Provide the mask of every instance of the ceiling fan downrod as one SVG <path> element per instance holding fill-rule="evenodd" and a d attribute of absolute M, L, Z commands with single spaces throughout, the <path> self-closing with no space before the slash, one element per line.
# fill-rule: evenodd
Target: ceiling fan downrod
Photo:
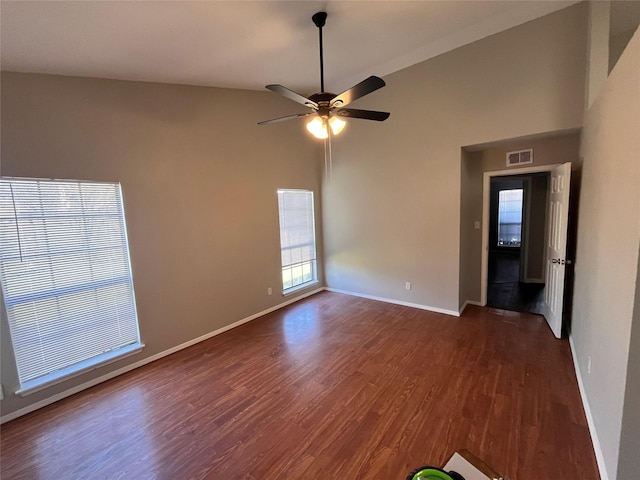
<path fill-rule="evenodd" d="M 323 42 L 322 29 L 325 24 L 327 16 L 327 12 L 318 12 L 312 16 L 312 20 L 314 24 L 318 27 L 319 31 L 319 42 L 320 64 L 320 75 L 321 93 L 325 93 L 324 86 L 324 76 L 323 53 Z"/>

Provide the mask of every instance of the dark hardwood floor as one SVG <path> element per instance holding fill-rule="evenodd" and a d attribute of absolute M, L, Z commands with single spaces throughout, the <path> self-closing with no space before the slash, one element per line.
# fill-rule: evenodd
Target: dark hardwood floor
<path fill-rule="evenodd" d="M 487 306 L 515 311 L 542 314 L 544 309 L 544 284 L 536 283 L 524 283 L 519 281 L 520 275 L 520 251 L 512 252 L 490 252 L 488 266 Z"/>
<path fill-rule="evenodd" d="M 470 306 L 460 318 L 328 292 L 324 292 L 1 426 L 1 471 L 3 479 L 141 479 L 354 480 L 359 479 L 404 480 L 409 471 L 424 464 L 442 465 L 455 449 L 467 448 L 511 480 L 567 479 L 590 480 L 599 478 L 567 341 L 556 340 L 540 316 Z"/>

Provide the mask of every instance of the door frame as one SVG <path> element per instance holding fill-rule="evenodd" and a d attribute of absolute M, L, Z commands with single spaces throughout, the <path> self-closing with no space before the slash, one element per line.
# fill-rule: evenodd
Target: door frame
<path fill-rule="evenodd" d="M 490 182 L 493 177 L 498 177 L 524 175 L 532 173 L 550 172 L 561 164 L 551 164 L 531 167 L 515 168 L 507 170 L 491 171 L 483 173 L 483 202 L 482 225 L 482 243 L 481 266 L 481 295 L 480 302 L 481 306 L 486 306 L 487 300 L 488 278 L 488 260 L 490 205 Z"/>

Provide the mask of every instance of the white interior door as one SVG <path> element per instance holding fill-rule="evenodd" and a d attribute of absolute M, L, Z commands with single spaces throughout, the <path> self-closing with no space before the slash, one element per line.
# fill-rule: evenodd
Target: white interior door
<path fill-rule="evenodd" d="M 563 308 L 564 286 L 568 221 L 569 198 L 571 163 L 565 163 L 553 169 L 551 173 L 548 224 L 547 233 L 546 264 L 544 310 L 544 316 L 554 334 L 557 338 L 561 338 Z"/>

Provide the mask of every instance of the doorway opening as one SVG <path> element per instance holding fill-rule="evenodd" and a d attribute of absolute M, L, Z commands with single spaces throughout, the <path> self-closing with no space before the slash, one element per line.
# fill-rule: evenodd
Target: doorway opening
<path fill-rule="evenodd" d="M 541 213 L 536 221 L 543 222 L 535 228 L 533 216 L 527 221 L 527 186 L 523 187 L 522 202 L 523 208 L 520 224 L 520 262 L 510 270 L 516 271 L 519 287 L 543 283 L 543 316 L 554 336 L 561 338 L 563 327 L 570 328 L 570 308 L 574 266 L 572 262 L 575 251 L 575 232 L 580 176 L 579 131 L 554 132 L 461 147 L 460 210 L 459 307 L 461 312 L 469 305 L 487 306 L 490 246 L 498 245 L 498 220 L 496 215 L 495 225 L 490 228 L 490 185 L 492 179 L 524 179 L 524 186 L 533 178 L 527 175 L 543 174 L 545 179 L 545 207 L 529 210 L 533 213 Z M 528 259 L 531 252 L 525 253 L 533 244 L 527 241 L 528 231 L 539 233 L 544 230 L 545 261 L 543 270 L 533 273 L 532 267 L 539 264 Z M 509 233 L 517 232 L 518 227 L 508 224 L 517 222 L 507 216 L 504 220 L 502 247 L 517 247 L 518 239 L 509 237 Z M 489 231 L 496 233 L 495 241 L 489 242 Z M 536 165 L 531 154 L 532 148 L 536 153 Z M 578 167 L 572 171 L 572 163 Z"/>
<path fill-rule="evenodd" d="M 555 336 L 559 339 L 562 334 L 564 305 L 568 299 L 564 296 L 565 282 L 571 280 L 571 273 L 565 275 L 565 268 L 573 262 L 565 258 L 567 249 L 569 226 L 569 200 L 571 172 L 571 162 L 561 164 L 519 169 L 521 174 L 529 174 L 547 172 L 545 192 L 545 233 L 543 243 L 545 254 L 545 263 L 541 277 L 545 283 L 544 290 L 543 315 Z M 490 181 L 493 177 L 513 176 L 511 171 L 499 171 L 497 172 L 485 172 L 483 182 L 483 235 L 481 289 L 482 306 L 487 304 L 489 253 L 489 230 L 490 211 L 489 207 Z M 527 229 L 535 228 L 530 221 L 524 220 L 522 224 L 522 238 L 527 239 Z M 526 251 L 531 248 L 531 244 L 523 249 L 521 266 L 528 261 L 530 254 Z M 528 179 L 524 178 L 525 185 L 537 177 L 533 176 Z M 530 278 L 533 274 L 527 272 L 523 278 Z M 524 201 L 525 206 L 529 201 Z M 526 206 L 523 212 L 527 212 Z"/>
<path fill-rule="evenodd" d="M 492 177 L 490 181 L 487 292 L 486 305 L 495 308 L 540 314 L 544 313 L 546 212 L 548 199 L 549 172 Z"/>

